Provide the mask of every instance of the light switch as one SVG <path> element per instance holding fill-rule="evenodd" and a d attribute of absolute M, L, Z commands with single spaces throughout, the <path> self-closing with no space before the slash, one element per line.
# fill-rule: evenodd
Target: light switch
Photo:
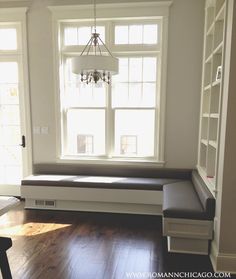
<path fill-rule="evenodd" d="M 41 134 L 48 134 L 49 130 L 50 129 L 46 126 L 42 127 L 41 128 Z"/>
<path fill-rule="evenodd" d="M 39 126 L 34 126 L 33 129 L 33 134 L 40 134 L 41 132 L 41 127 Z"/>

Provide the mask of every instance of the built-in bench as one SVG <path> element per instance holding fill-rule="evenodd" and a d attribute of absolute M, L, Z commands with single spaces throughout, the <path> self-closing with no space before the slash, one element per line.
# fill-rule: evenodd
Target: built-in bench
<path fill-rule="evenodd" d="M 35 175 L 30 176 L 22 180 L 21 192 L 26 201 L 25 207 L 30 208 L 71 210 L 126 213 L 163 215 L 163 233 L 168 239 L 168 250 L 171 252 L 179 252 L 203 254 L 207 254 L 208 250 L 208 240 L 212 238 L 213 223 L 215 202 L 213 197 L 196 171 L 192 171 L 192 177 L 190 170 L 152 169 L 147 169 L 119 167 L 115 169 L 107 167 L 105 170 L 101 167 L 74 167 L 62 166 L 56 169 L 50 165 L 47 167 L 37 166 Z"/>
<path fill-rule="evenodd" d="M 215 211 L 215 200 L 203 181 L 196 171 L 192 171 L 192 181 L 185 181 L 164 185 L 163 192 L 163 233 L 168 239 L 168 250 L 171 252 L 176 252 L 200 254 L 208 254 L 208 243 L 211 238 L 212 240 L 213 226 L 213 222 Z"/>
<path fill-rule="evenodd" d="M 46 165 L 40 164 L 35 166 L 34 172 L 35 174 L 22 180 L 21 195 L 26 199 L 25 208 L 46 208 L 68 210 L 111 212 L 162 215 L 162 202 L 163 198 L 162 191 L 163 185 L 189 179 L 191 178 L 191 170 L 162 169 L 152 168 L 146 168 L 126 166 L 91 166 L 60 165 L 56 166 L 49 164 Z"/>

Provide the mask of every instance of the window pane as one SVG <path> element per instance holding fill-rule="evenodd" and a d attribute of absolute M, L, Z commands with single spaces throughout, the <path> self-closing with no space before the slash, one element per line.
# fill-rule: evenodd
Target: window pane
<path fill-rule="evenodd" d="M 100 110 L 86 109 L 82 110 L 78 109 L 69 110 L 67 114 L 67 145 L 68 153 L 72 155 L 78 154 L 78 150 L 83 154 L 89 154 L 82 151 L 87 149 L 90 154 L 97 155 L 101 155 L 105 153 L 105 110 Z M 86 141 L 90 146 L 86 147 Z M 83 137 L 84 139 L 84 143 L 85 147 L 83 147 Z"/>
<path fill-rule="evenodd" d="M 1 134 L 0 141 L 0 145 L 16 145 L 18 146 L 21 141 L 21 136 L 20 127 L 18 126 L 1 126 L 0 129 L 0 136 Z"/>
<path fill-rule="evenodd" d="M 78 41 L 78 35 L 77 28 L 75 27 L 67 27 L 69 28 L 65 28 L 64 33 L 64 43 L 66 46 L 71 45 L 77 45 Z"/>
<path fill-rule="evenodd" d="M 0 84 L 0 104 L 19 104 L 19 101 L 18 88 L 17 84 Z"/>
<path fill-rule="evenodd" d="M 76 75 L 72 73 L 71 66 L 71 61 L 72 60 L 68 59 L 67 60 L 65 71 L 65 94 L 64 105 L 67 107 L 105 107 L 106 105 L 106 85 L 103 83 L 98 83 L 97 85 L 93 84 L 88 84 L 82 83 L 80 82 L 80 78 Z"/>
<path fill-rule="evenodd" d="M 78 29 L 78 45 L 86 45 L 88 42 L 91 36 L 91 27 L 81 27 L 79 28 Z"/>
<path fill-rule="evenodd" d="M 6 171 L 5 178 L 5 182 L 6 184 L 15 185 L 20 185 L 21 183 L 22 171 L 22 167 L 19 165 L 12 165 L 10 166 L 5 166 L 5 173 Z"/>
<path fill-rule="evenodd" d="M 77 153 L 82 154 L 93 154 L 94 143 L 93 140 L 93 135 L 83 135 L 79 134 L 77 137 Z"/>
<path fill-rule="evenodd" d="M 115 44 L 128 44 L 128 26 L 115 26 Z"/>
<path fill-rule="evenodd" d="M 105 27 L 103 26 L 97 26 L 96 29 L 97 29 L 97 33 L 101 34 L 100 35 L 101 40 L 105 43 Z M 93 30 L 92 31 L 93 33 Z"/>
<path fill-rule="evenodd" d="M 66 27 L 64 33 L 64 43 L 66 46 L 73 45 L 86 45 L 90 39 L 93 32 L 94 32 L 94 28 L 91 26 L 85 26 L 81 27 Z M 97 33 L 99 33 L 102 40 L 105 41 L 105 27 L 103 26 L 97 26 Z"/>
<path fill-rule="evenodd" d="M 142 58 L 130 58 L 129 61 L 129 81 L 132 82 L 138 81 L 142 81 Z"/>
<path fill-rule="evenodd" d="M 121 141 L 120 154 L 125 155 L 136 155 L 137 153 L 137 136 L 129 135 L 124 135 L 126 136 L 121 136 Z"/>
<path fill-rule="evenodd" d="M 129 94 L 128 92 L 129 88 L 129 84 L 127 83 L 113 83 L 112 86 L 112 107 L 127 107 L 128 104 L 129 106 Z"/>
<path fill-rule="evenodd" d="M 16 62 L 0 62 L 0 83 L 6 83 L 4 84 L 14 83 L 18 83 L 18 66 Z"/>
<path fill-rule="evenodd" d="M 123 137 L 131 136 L 136 137 L 136 156 L 154 156 L 154 136 L 155 110 L 116 110 L 115 115 L 115 154 L 122 155 L 121 145 L 123 145 L 122 138 Z M 134 146 L 129 148 L 134 151 Z"/>
<path fill-rule="evenodd" d="M 146 44 L 156 44 L 157 42 L 158 37 L 158 33 L 156 32 L 158 32 L 157 25 L 155 24 L 151 24 L 153 25 L 144 25 L 143 34 L 143 43 Z"/>
<path fill-rule="evenodd" d="M 118 76 L 113 79 L 112 88 L 112 104 L 113 108 L 116 107 L 155 107 L 156 101 L 156 57 L 140 57 L 136 58 L 130 57 L 132 58 L 119 58 L 120 66 L 120 72 Z M 127 80 L 129 82 L 122 82 Z M 126 73 L 129 72 L 129 74 Z"/>
<path fill-rule="evenodd" d="M 135 107 L 142 106 L 142 83 L 130 83 L 129 86 L 129 106 L 131 107 Z"/>
<path fill-rule="evenodd" d="M 156 81 L 156 58 L 152 57 L 144 57 L 143 60 L 143 81 Z"/>
<path fill-rule="evenodd" d="M 129 59 L 127 58 L 119 58 L 119 74 L 114 76 L 112 79 L 112 81 L 117 82 L 117 81 L 126 82 L 128 81 L 128 69 Z"/>
<path fill-rule="evenodd" d="M 130 25 L 129 28 L 129 43 L 132 44 L 142 44 L 143 40 L 143 26 L 141 25 Z"/>
<path fill-rule="evenodd" d="M 19 146 L 11 146 L 7 145 L 9 146 L 0 146 L 0 158 L 4 158 L 4 161 L 0 164 L 9 165 L 20 165 L 21 163 L 21 148 L 20 150 Z"/>
<path fill-rule="evenodd" d="M 16 29 L 11 28 L 8 28 L 4 29 L 0 29 L 0 50 L 16 50 L 17 48 L 17 34 Z"/>
<path fill-rule="evenodd" d="M 142 103 L 144 107 L 155 107 L 156 105 L 156 83 L 143 83 L 143 90 L 142 99 Z"/>
<path fill-rule="evenodd" d="M 20 117 L 19 106 L 17 105 L 1 105 L 0 108 L 0 125 L 20 125 Z"/>

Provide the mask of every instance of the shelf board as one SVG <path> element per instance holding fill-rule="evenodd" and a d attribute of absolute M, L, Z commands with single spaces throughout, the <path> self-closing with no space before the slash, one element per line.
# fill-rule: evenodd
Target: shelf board
<path fill-rule="evenodd" d="M 217 149 L 217 141 L 209 140 L 209 145 L 216 149 Z"/>
<path fill-rule="evenodd" d="M 219 80 L 212 82 L 212 86 L 214 86 L 212 87 L 220 85 L 221 81 L 222 80 Z"/>
<path fill-rule="evenodd" d="M 218 46 L 214 49 L 213 54 L 221 54 L 222 53 L 223 45 L 223 40 L 222 42 L 218 44 Z"/>
<path fill-rule="evenodd" d="M 204 113 L 203 112 L 202 117 L 207 118 L 211 115 L 208 113 Z"/>
<path fill-rule="evenodd" d="M 208 143 L 206 139 L 201 139 L 201 143 L 205 145 L 206 147 L 208 144 Z"/>
<path fill-rule="evenodd" d="M 210 116 L 210 118 L 219 118 L 219 113 L 211 113 Z"/>

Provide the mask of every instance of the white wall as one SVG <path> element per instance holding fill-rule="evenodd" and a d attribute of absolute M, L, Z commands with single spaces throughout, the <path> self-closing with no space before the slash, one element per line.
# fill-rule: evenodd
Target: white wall
<path fill-rule="evenodd" d="M 166 116 L 166 130 L 165 155 L 166 167 L 181 168 L 191 168 L 195 167 L 197 160 L 197 151 L 198 129 L 200 94 L 203 35 L 204 11 L 204 0 L 174 0 L 170 10 L 169 31 L 168 68 Z M 28 42 L 29 64 L 32 120 L 33 126 L 49 126 L 49 135 L 33 135 L 33 159 L 34 163 L 54 163 L 56 160 L 56 138 L 54 94 L 53 71 L 53 56 L 52 35 L 51 16 L 50 12 L 47 8 L 48 5 L 57 5 L 79 3 L 90 3 L 90 1 L 36 0 L 29 1 L 28 22 Z M 130 0 L 124 1 L 115 0 L 108 1 L 99 1 L 100 2 L 138 2 Z"/>

